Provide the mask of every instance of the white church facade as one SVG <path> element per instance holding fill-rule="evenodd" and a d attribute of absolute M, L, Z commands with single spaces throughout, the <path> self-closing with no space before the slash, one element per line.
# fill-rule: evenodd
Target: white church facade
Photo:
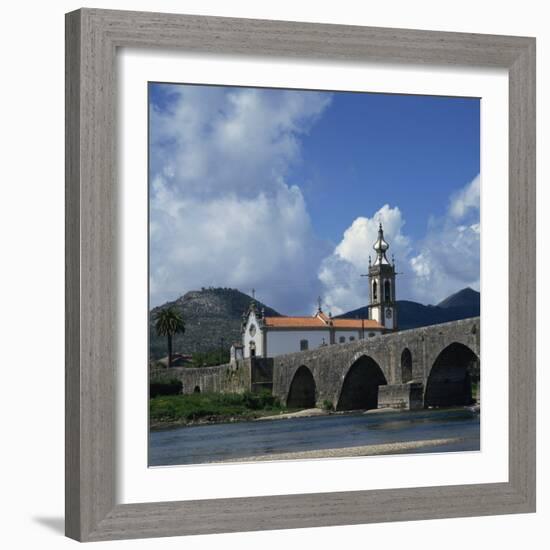
<path fill-rule="evenodd" d="M 389 245 L 384 239 L 382 227 L 380 224 L 377 240 L 373 247 L 377 255 L 373 265 L 369 256 L 369 296 L 368 319 L 338 319 L 324 313 L 320 303 L 317 311 L 313 316 L 283 317 L 265 316 L 264 311 L 259 311 L 254 300 L 243 317 L 242 332 L 242 344 L 233 346 L 232 353 L 233 357 L 273 357 L 284 354 L 313 349 L 323 346 L 346 343 L 374 336 L 397 329 L 397 314 L 395 300 L 395 264 L 388 261 L 386 255 Z"/>

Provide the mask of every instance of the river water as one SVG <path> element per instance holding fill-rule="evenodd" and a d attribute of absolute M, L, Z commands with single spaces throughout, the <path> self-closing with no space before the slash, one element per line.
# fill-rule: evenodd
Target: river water
<path fill-rule="evenodd" d="M 480 450 L 480 425 L 479 414 L 463 409 L 447 409 L 360 414 L 342 414 L 326 416 L 190 426 L 149 432 L 149 465 L 154 466 L 204 463 L 290 452 L 317 450 L 380 444 L 453 438 L 461 438 L 457 441 L 442 445 L 425 446 L 415 452 L 446 452 Z"/>

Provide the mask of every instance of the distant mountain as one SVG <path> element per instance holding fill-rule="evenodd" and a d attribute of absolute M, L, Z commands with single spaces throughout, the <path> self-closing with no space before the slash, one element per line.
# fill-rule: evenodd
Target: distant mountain
<path fill-rule="evenodd" d="M 456 320 L 479 316 L 480 314 L 480 293 L 470 288 L 466 288 L 448 297 L 436 305 L 424 305 L 413 301 L 401 300 L 397 300 L 398 314 L 398 325 L 401 330 L 431 325 Z M 368 318 L 368 307 L 364 306 L 355 310 L 342 314 L 338 318 Z"/>
<path fill-rule="evenodd" d="M 150 359 L 159 359 L 167 355 L 166 338 L 157 336 L 153 324 L 154 316 L 158 310 L 173 306 L 182 313 L 186 326 L 185 334 L 174 336 L 173 351 L 185 354 L 218 350 L 222 344 L 221 340 L 223 337 L 223 345 L 226 350 L 234 341 L 240 341 L 240 334 L 242 314 L 247 310 L 251 302 L 251 297 L 235 289 L 227 288 L 204 288 L 199 291 L 191 291 L 171 302 L 166 303 L 151 310 L 149 317 Z M 264 307 L 267 316 L 279 316 L 280 314 L 264 304 L 257 302 L 258 308 Z"/>
<path fill-rule="evenodd" d="M 468 287 L 461 290 L 454 294 L 453 294 L 437 304 L 437 307 L 444 308 L 453 308 L 457 307 L 462 308 L 475 308 L 479 313 L 480 305 L 480 293 Z"/>

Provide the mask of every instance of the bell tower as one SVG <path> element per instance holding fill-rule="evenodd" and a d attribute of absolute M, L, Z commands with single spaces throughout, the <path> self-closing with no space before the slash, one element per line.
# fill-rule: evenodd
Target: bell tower
<path fill-rule="evenodd" d="M 395 263 L 393 259 L 391 264 L 387 259 L 386 253 L 389 248 L 389 244 L 384 239 L 382 224 L 380 222 L 378 233 L 378 237 L 373 246 L 376 253 L 376 258 L 373 264 L 369 255 L 369 268 L 368 272 L 369 288 L 369 319 L 376 320 L 388 330 L 397 330 L 397 313 L 395 287 Z"/>

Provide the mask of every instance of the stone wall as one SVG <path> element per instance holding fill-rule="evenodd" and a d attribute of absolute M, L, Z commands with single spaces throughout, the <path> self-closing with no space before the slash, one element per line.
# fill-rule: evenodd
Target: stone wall
<path fill-rule="evenodd" d="M 251 388 L 251 372 L 249 360 L 244 360 L 235 363 L 209 367 L 196 368 L 178 367 L 159 369 L 151 369 L 150 374 L 150 379 L 156 378 L 167 379 L 177 379 L 182 381 L 183 386 L 182 393 L 189 394 L 198 390 L 202 392 L 237 393 L 242 393 Z"/>
<path fill-rule="evenodd" d="M 265 390 L 271 391 L 273 376 L 273 359 L 257 357 L 249 358 L 223 365 L 197 368 L 179 367 L 151 369 L 150 374 L 150 379 L 176 379 L 181 380 L 183 386 L 182 393 L 189 394 L 198 390 L 202 392 L 233 393 L 242 393 L 250 390 L 254 392 Z"/>

